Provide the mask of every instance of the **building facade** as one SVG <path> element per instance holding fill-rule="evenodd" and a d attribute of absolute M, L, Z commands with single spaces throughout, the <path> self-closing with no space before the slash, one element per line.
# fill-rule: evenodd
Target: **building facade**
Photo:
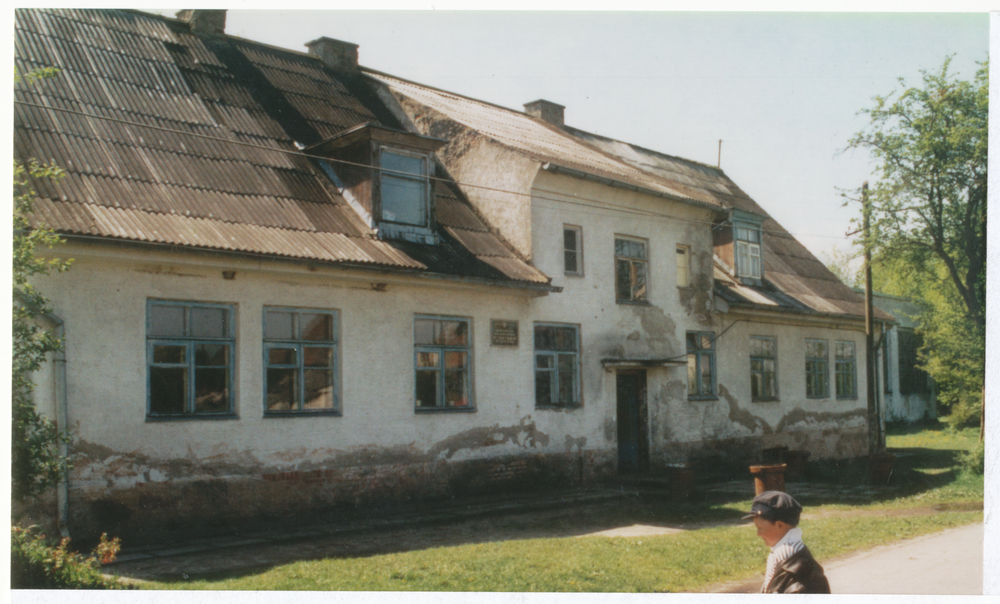
<path fill-rule="evenodd" d="M 360 67 L 355 45 L 321 37 L 304 54 L 227 36 L 224 11 L 185 11 L 176 20 L 134 11 L 23 10 L 15 13 L 19 70 L 58 65 L 58 77 L 16 87 L 15 157 L 53 161 L 68 172 L 59 182 L 37 181 L 34 224 L 52 227 L 68 241 L 54 253 L 76 259 L 70 272 L 37 280 L 65 328 L 65 365 L 52 363 L 38 379 L 37 404 L 73 431 L 74 468 L 60 491 L 60 521 L 77 534 L 187 529 L 385 501 L 431 500 L 466 494 L 589 485 L 623 474 L 661 471 L 676 463 L 746 466 L 765 449 L 784 446 L 810 451 L 816 459 L 867 455 L 862 302 L 720 170 L 565 126 L 562 106 L 541 99 L 516 112 Z"/>

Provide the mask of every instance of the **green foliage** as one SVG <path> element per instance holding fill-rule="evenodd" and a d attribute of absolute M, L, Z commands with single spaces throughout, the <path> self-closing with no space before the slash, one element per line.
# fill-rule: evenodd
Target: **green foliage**
<path fill-rule="evenodd" d="M 864 286 L 863 267 L 858 266 L 856 261 L 859 257 L 859 253 L 853 253 L 849 251 L 844 251 L 837 247 L 833 247 L 828 253 L 823 254 L 822 260 L 824 264 L 840 281 L 849 287 L 855 288 Z"/>
<path fill-rule="evenodd" d="M 972 474 L 982 476 L 985 472 L 985 441 L 979 440 L 974 447 L 961 457 L 961 461 L 963 469 Z"/>
<path fill-rule="evenodd" d="M 45 536 L 37 531 L 36 527 L 23 528 L 11 527 L 11 588 L 18 589 L 123 589 L 125 585 L 114 579 L 102 576 L 99 565 L 113 562 L 120 547 L 119 539 L 108 540 L 103 534 L 100 541 L 91 556 L 86 557 L 68 550 L 69 539 L 63 539 L 54 547 L 49 545 Z"/>
<path fill-rule="evenodd" d="M 985 329 L 988 74 L 987 63 L 983 63 L 972 81 L 957 80 L 949 71 L 950 57 L 937 73 L 923 72 L 923 86 L 907 88 L 899 95 L 875 96 L 874 107 L 861 111 L 871 119 L 868 128 L 852 137 L 849 147 L 868 149 L 880 163 L 880 177 L 871 191 L 871 235 L 866 244 L 877 258 L 875 278 L 886 292 L 911 297 L 923 307 L 921 333 L 925 342 L 920 354 L 924 369 L 935 379 L 939 388 L 939 402 L 951 408 L 952 420 L 957 426 L 979 415 L 984 371 Z"/>
<path fill-rule="evenodd" d="M 60 432 L 51 420 L 39 414 L 34 404 L 32 374 L 42 366 L 48 354 L 61 350 L 62 343 L 52 331 L 39 323 L 40 319 L 52 311 L 48 299 L 30 283 L 33 277 L 55 271 L 66 271 L 70 262 L 40 259 L 36 254 L 37 249 L 54 247 L 60 240 L 57 235 L 45 228 L 33 228 L 29 220 L 35 193 L 31 185 L 32 179 L 59 178 L 62 173 L 57 167 L 32 160 L 25 164 L 14 162 L 13 259 L 12 384 L 12 494 L 18 500 L 24 500 L 39 494 L 56 484 L 67 467 L 68 460 L 58 454 L 58 444 L 69 439 L 68 432 Z"/>

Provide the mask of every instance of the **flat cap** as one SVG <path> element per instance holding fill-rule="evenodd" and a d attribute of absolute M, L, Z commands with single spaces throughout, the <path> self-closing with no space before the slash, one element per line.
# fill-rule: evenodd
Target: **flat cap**
<path fill-rule="evenodd" d="M 786 493 L 779 491 L 765 491 L 753 499 L 750 513 L 742 518 L 746 520 L 759 516 L 770 522 L 782 521 L 794 525 L 798 522 L 802 507 L 795 499 Z"/>

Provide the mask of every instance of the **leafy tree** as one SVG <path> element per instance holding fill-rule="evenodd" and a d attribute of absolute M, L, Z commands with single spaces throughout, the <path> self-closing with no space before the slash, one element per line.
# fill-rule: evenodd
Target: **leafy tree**
<path fill-rule="evenodd" d="M 52 421 L 38 412 L 34 404 L 32 373 L 40 368 L 49 354 L 61 350 L 62 343 L 51 330 L 39 323 L 51 310 L 48 300 L 30 282 L 33 277 L 54 271 L 61 272 L 69 268 L 69 262 L 58 260 L 44 260 L 36 255 L 37 249 L 54 247 L 60 240 L 57 235 L 47 228 L 32 227 L 28 219 L 35 193 L 31 185 L 33 179 L 58 178 L 63 174 L 57 166 L 43 164 L 33 159 L 26 163 L 14 162 L 13 257 L 12 388 L 12 494 L 18 501 L 24 501 L 45 491 L 55 485 L 68 466 L 68 459 L 59 454 L 58 446 L 62 442 L 68 442 L 69 432 L 60 431 Z M 50 77 L 56 73 L 52 68 L 24 74 L 23 78 L 15 74 L 15 82 L 23 81 L 32 82 L 39 77 Z"/>
<path fill-rule="evenodd" d="M 879 162 L 879 179 L 870 192 L 872 231 L 867 244 L 884 267 L 888 267 L 908 295 L 923 304 L 922 328 L 925 344 L 921 352 L 925 369 L 938 381 L 942 403 L 951 403 L 956 420 L 966 418 L 981 400 L 984 368 L 986 305 L 985 301 L 986 257 L 988 66 L 983 62 L 972 81 L 959 80 L 949 72 L 950 56 L 938 72 L 922 72 L 922 86 L 907 88 L 900 93 L 874 97 L 874 107 L 861 111 L 871 119 L 867 128 L 851 137 L 848 147 L 868 149 Z"/>
<path fill-rule="evenodd" d="M 857 253 L 842 250 L 838 247 L 834 247 L 829 252 L 822 254 L 822 261 L 831 272 L 842 282 L 849 287 L 864 287 L 863 276 L 863 269 L 856 266 L 856 261 L 859 257 Z"/>

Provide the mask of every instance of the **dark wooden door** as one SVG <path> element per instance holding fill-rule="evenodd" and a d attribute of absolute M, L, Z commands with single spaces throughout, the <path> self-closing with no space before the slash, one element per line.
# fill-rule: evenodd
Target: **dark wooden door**
<path fill-rule="evenodd" d="M 645 411 L 646 372 L 640 371 L 618 371 L 617 376 L 617 421 L 618 443 L 618 473 L 631 473 L 645 470 L 648 466 L 648 448 Z"/>

